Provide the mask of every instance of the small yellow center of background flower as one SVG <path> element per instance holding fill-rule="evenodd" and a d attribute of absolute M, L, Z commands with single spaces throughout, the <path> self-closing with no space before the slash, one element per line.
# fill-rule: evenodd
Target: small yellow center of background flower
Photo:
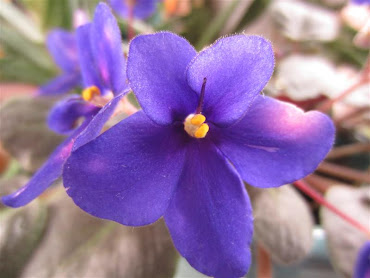
<path fill-rule="evenodd" d="M 206 117 L 204 115 L 200 114 L 191 114 L 185 119 L 184 124 L 184 128 L 187 133 L 191 136 L 195 138 L 204 138 L 207 134 L 209 130 L 209 128 L 208 124 L 204 123 L 206 121 Z"/>
<path fill-rule="evenodd" d="M 82 98 L 86 101 L 91 101 L 94 97 L 102 95 L 98 87 L 94 86 L 89 86 L 91 87 L 85 88 L 82 92 Z"/>

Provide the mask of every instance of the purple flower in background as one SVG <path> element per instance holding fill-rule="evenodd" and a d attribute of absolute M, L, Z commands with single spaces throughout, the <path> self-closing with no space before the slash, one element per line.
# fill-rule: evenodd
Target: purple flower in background
<path fill-rule="evenodd" d="M 352 0 L 352 3 L 360 5 L 366 4 L 370 4 L 370 0 Z"/>
<path fill-rule="evenodd" d="M 218 277 L 241 277 L 247 272 L 251 259 L 249 247 L 252 239 L 252 208 L 242 180 L 258 187 L 275 187 L 300 179 L 313 171 L 331 148 L 334 136 L 334 128 L 330 118 L 318 112 L 306 113 L 292 105 L 259 95 L 272 75 L 274 64 L 273 52 L 270 43 L 258 36 L 237 35 L 223 38 L 198 54 L 186 40 L 172 33 L 162 32 L 157 34 L 137 36 L 130 44 L 127 73 L 131 87 L 143 109 L 122 121 L 97 138 L 72 153 L 64 167 L 63 178 L 67 192 L 77 205 L 92 215 L 132 226 L 148 225 L 163 216 L 178 250 L 194 268 L 207 275 Z"/>
<path fill-rule="evenodd" d="M 356 263 L 354 271 L 354 278 L 370 278 L 370 241 L 367 241 L 362 247 L 359 252 L 358 254 Z"/>
<path fill-rule="evenodd" d="M 49 115 L 48 124 L 55 132 L 70 135 L 53 153 L 50 157 L 26 185 L 14 193 L 1 198 L 4 204 L 13 207 L 23 206 L 31 201 L 39 195 L 46 189 L 61 175 L 63 166 L 72 151 L 78 148 L 97 136 L 105 123 L 114 113 L 123 95 L 129 91 L 126 83 L 125 66 L 125 61 L 123 53 L 119 28 L 107 4 L 99 4 L 96 9 L 94 20 L 92 23 L 84 25 L 77 29 L 77 45 L 81 71 L 85 88 L 81 96 L 73 95 L 56 104 Z M 82 118 L 83 122 L 78 127 L 78 121 Z"/>
<path fill-rule="evenodd" d="M 130 12 L 132 12 L 132 17 L 143 19 L 148 17 L 153 14 L 156 8 L 157 4 L 157 3 L 162 0 L 109 0 L 109 2 L 112 7 L 118 15 L 119 15 L 123 18 L 129 18 L 130 16 Z"/>
<path fill-rule="evenodd" d="M 59 29 L 55 29 L 48 34 L 47 41 L 47 47 L 55 62 L 62 71 L 62 73 L 58 76 L 39 88 L 38 95 L 54 95 L 66 93 L 76 87 L 81 85 L 82 81 L 78 59 L 76 38 L 74 33 Z"/>

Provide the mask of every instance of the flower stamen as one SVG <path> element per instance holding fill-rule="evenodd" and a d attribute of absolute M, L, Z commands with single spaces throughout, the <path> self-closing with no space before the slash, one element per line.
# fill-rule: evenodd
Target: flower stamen
<path fill-rule="evenodd" d="M 203 138 L 208 134 L 209 128 L 208 124 L 204 123 L 206 121 L 206 117 L 204 115 L 200 114 L 191 114 L 185 119 L 184 124 L 184 128 L 187 133 L 191 136 L 198 139 Z"/>
<path fill-rule="evenodd" d="M 98 87 L 96 86 L 91 86 L 86 88 L 82 91 L 82 98 L 86 101 L 91 101 L 94 97 L 102 95 Z"/>

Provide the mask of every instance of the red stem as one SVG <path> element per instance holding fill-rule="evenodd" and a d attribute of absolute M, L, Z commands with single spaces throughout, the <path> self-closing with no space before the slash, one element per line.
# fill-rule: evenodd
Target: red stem
<path fill-rule="evenodd" d="M 319 204 L 324 206 L 336 214 L 344 220 L 358 229 L 362 231 L 369 237 L 370 237 L 370 230 L 366 227 L 348 215 L 346 214 L 330 203 L 326 201 L 322 195 L 312 188 L 305 182 L 302 180 L 300 180 L 293 183 L 296 187 L 309 196 Z"/>
<path fill-rule="evenodd" d="M 134 5 L 132 4 L 130 4 L 128 8 L 129 15 L 128 20 L 128 38 L 130 42 L 133 38 L 134 38 L 135 34 L 133 26 L 134 12 Z"/>
<path fill-rule="evenodd" d="M 271 278 L 274 276 L 272 275 L 273 271 L 270 256 L 268 252 L 258 243 L 257 246 L 257 277 L 260 278 Z"/>
<path fill-rule="evenodd" d="M 361 80 L 345 90 L 340 94 L 336 97 L 332 99 L 330 99 L 324 102 L 315 109 L 322 112 L 326 112 L 325 113 L 329 111 L 335 103 L 341 100 L 347 96 L 359 87 L 366 83 L 366 79 L 363 79 Z"/>

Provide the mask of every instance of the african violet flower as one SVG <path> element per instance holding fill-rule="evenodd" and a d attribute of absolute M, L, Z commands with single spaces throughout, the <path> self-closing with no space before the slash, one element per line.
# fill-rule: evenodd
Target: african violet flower
<path fill-rule="evenodd" d="M 78 86 L 82 83 L 82 79 L 79 66 L 78 59 L 76 38 L 74 33 L 70 32 L 60 29 L 56 29 L 49 33 L 47 40 L 47 47 L 49 51 L 55 62 L 62 71 L 60 75 L 47 83 L 45 85 L 41 86 L 37 94 L 42 95 L 50 95 L 61 94 L 65 93 Z"/>
<path fill-rule="evenodd" d="M 14 193 L 2 198 L 3 204 L 13 207 L 23 206 L 38 196 L 46 189 L 61 175 L 63 166 L 71 152 L 97 136 L 105 123 L 115 111 L 123 95 L 129 91 L 126 83 L 125 64 L 119 28 L 107 4 L 98 4 L 93 22 L 79 27 L 77 31 L 77 45 L 81 71 L 83 78 L 85 89 L 82 96 L 74 95 L 60 102 L 52 109 L 48 121 L 50 127 L 56 132 L 70 135 L 53 153 L 50 157 L 26 185 Z M 76 128 L 80 117 L 84 119 L 83 123 Z"/>
<path fill-rule="evenodd" d="M 358 254 L 356 263 L 354 271 L 354 278 L 370 278 L 370 241 L 367 241 L 362 247 L 359 252 Z"/>
<path fill-rule="evenodd" d="M 92 215 L 132 226 L 148 225 L 163 216 L 178 250 L 194 268 L 208 275 L 218 277 L 241 277 L 248 271 L 251 258 L 249 248 L 253 233 L 251 205 L 242 180 L 258 187 L 275 187 L 300 179 L 313 171 L 328 152 L 333 142 L 334 128 L 329 118 L 318 112 L 305 113 L 296 107 L 259 94 L 272 75 L 274 64 L 273 52 L 270 43 L 258 36 L 237 35 L 220 39 L 213 45 L 198 54 L 186 40 L 172 33 L 162 32 L 157 34 L 137 36 L 130 44 L 127 72 L 130 85 L 143 109 L 122 121 L 95 139 L 72 153 L 64 167 L 63 178 L 67 192 L 77 205 Z"/>
<path fill-rule="evenodd" d="M 110 4 L 112 7 L 117 13 L 119 15 L 124 18 L 129 18 L 130 16 L 130 12 L 132 12 L 132 16 L 136 18 L 144 19 L 152 15 L 156 8 L 157 3 L 161 0 L 109 0 Z"/>
<path fill-rule="evenodd" d="M 352 3 L 361 5 L 366 4 L 370 4 L 370 0 L 352 0 Z"/>

